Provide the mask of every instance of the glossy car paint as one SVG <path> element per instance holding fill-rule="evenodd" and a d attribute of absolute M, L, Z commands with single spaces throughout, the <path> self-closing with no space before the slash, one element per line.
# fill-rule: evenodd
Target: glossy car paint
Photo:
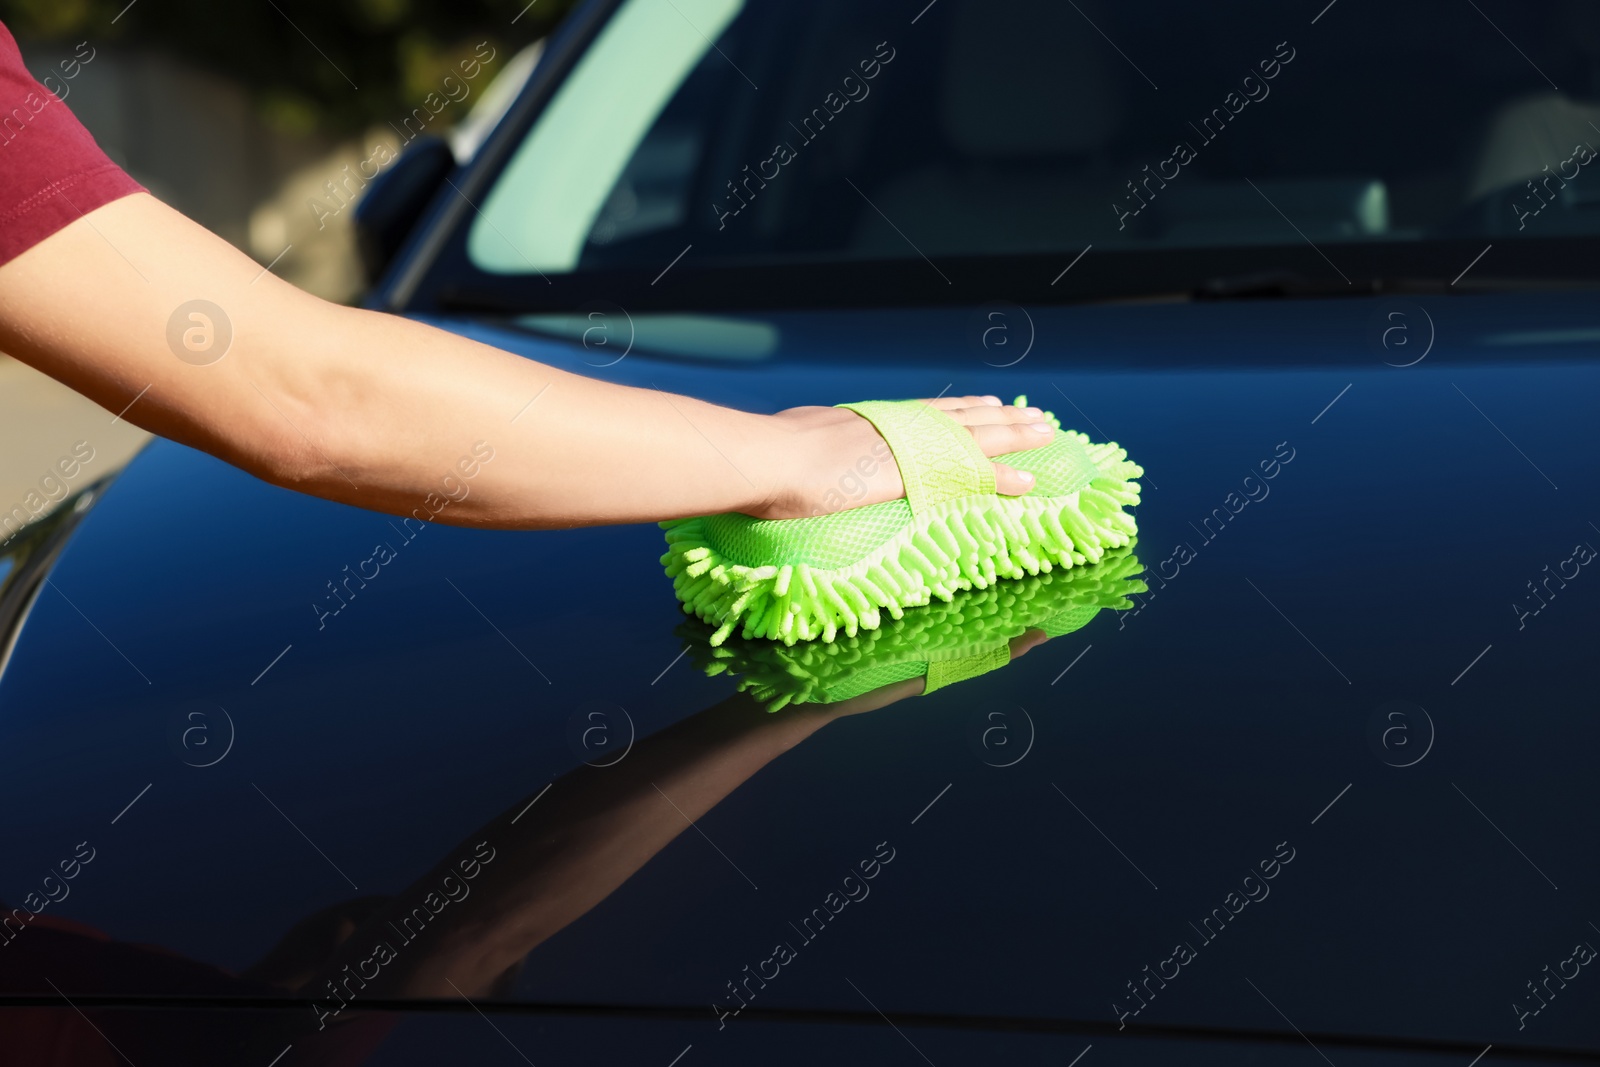
<path fill-rule="evenodd" d="M 989 676 L 830 725 L 753 777 L 600 904 L 539 947 L 504 998 L 485 1004 L 391 1004 L 400 1028 L 368 1063 L 517 1062 L 607 1062 L 773 1062 L 1067 1062 L 1087 1046 L 1109 1062 L 1359 1062 L 1466 1062 L 1492 1042 L 1497 1063 L 1600 1055 L 1588 968 L 1518 1027 L 1517 1003 L 1580 942 L 1596 942 L 1596 725 L 1592 673 L 1600 578 L 1544 582 L 1584 543 L 1600 544 L 1591 420 L 1600 391 L 1595 304 L 1589 295 L 1525 294 L 1001 309 L 1008 347 L 996 347 L 994 308 L 777 314 L 775 350 L 760 360 L 692 361 L 635 350 L 601 370 L 592 351 L 496 323 L 451 319 L 440 324 L 560 367 L 763 410 L 849 398 L 999 391 L 1051 407 L 1071 426 L 1124 443 L 1147 469 L 1138 547 L 1151 593 Z M 653 526 L 519 534 L 429 526 L 407 541 L 395 519 L 270 488 L 202 454 L 158 441 L 88 511 L 33 608 L 0 686 L 0 782 L 8 905 L 85 840 L 96 850 L 53 913 L 231 971 L 246 967 L 316 908 L 412 882 L 494 814 L 519 806 L 582 761 L 570 740 L 573 719 L 600 708 L 643 738 L 727 697 L 734 686 L 691 667 Z M 735 1018 L 727 984 L 797 938 L 795 924 L 883 841 L 895 860 Z M 222 1042 L 310 1005 L 258 997 L 228 1011 L 226 994 L 194 987 L 145 1017 L 150 1029 Z M 1197 928 L 1264 860 L 1294 855 L 1214 940 Z M 81 1004 L 113 1036 L 148 990 L 114 976 Z M 21 1004 L 69 1013 L 45 975 L 9 972 L 1 1028 Z M 313 607 L 382 542 L 394 555 L 335 616 Z M 1169 982 L 1143 983 L 1183 941 L 1195 955 Z M 529 398 L 506 397 L 505 421 L 480 432 L 491 447 Z M 1017 747 L 995 756 L 992 712 Z M 541 830 L 537 804 L 519 826 Z"/>

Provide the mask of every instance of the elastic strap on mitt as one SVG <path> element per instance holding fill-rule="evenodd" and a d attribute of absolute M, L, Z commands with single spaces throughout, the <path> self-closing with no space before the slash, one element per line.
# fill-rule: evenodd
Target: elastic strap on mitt
<path fill-rule="evenodd" d="M 926 671 L 924 697 L 938 689 L 985 674 L 1011 663 L 1010 646 L 1007 640 L 997 646 L 960 659 L 929 661 Z"/>
<path fill-rule="evenodd" d="M 886 441 L 899 469 L 913 516 L 920 517 L 930 508 L 950 500 L 996 492 L 993 467 L 968 430 L 944 412 L 921 400 L 903 401 L 868 401 L 838 405 L 866 418 Z"/>

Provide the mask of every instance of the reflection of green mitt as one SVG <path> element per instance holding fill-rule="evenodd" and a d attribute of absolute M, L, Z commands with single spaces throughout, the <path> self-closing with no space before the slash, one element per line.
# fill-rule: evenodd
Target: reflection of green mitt
<path fill-rule="evenodd" d="M 732 640 L 712 646 L 713 629 L 706 623 L 687 620 L 678 632 L 689 641 L 689 654 L 709 676 L 727 672 L 744 676 L 737 686 L 773 712 L 791 703 L 833 703 L 907 679 L 926 675 L 925 693 L 993 670 L 1010 662 L 1009 641 L 1032 627 L 1054 638 L 1081 628 L 1102 608 L 1117 610 L 1132 606 L 1127 596 L 1146 591 L 1147 586 L 1135 576 L 1143 569 L 1129 549 L 1108 552 L 1100 563 L 997 583 L 984 589 L 960 592 L 951 601 L 910 610 L 880 628 L 830 642 L 808 642 L 790 647 L 764 640 Z"/>
<path fill-rule="evenodd" d="M 1128 545 L 1137 527 L 1122 507 L 1138 504 L 1140 469 L 1116 443 L 1094 444 L 1084 434 L 1060 429 L 1050 445 L 997 457 L 998 461 L 1035 474 L 1036 487 L 1023 497 L 1002 497 L 995 492 L 992 466 L 966 429 L 939 410 L 920 401 L 843 404 L 872 422 L 892 451 L 907 491 L 906 498 L 821 516 L 765 521 L 735 513 L 663 522 L 669 547 L 662 559 L 684 609 L 716 627 L 710 642 L 718 645 L 739 625 L 744 638 L 833 641 L 839 628 L 852 636 L 879 626 L 881 608 L 898 620 L 904 608 L 927 604 L 935 597 L 947 601 L 960 590 L 1098 561 L 1106 550 Z"/>

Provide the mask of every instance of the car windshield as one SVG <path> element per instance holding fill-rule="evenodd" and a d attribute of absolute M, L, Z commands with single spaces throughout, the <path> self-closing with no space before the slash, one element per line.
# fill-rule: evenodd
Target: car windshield
<path fill-rule="evenodd" d="M 1549 256 L 1517 256 L 1518 243 L 1543 242 L 1574 262 L 1583 236 L 1600 233 L 1600 181 L 1590 173 L 1600 139 L 1600 9 L 1570 0 L 1472 4 L 1421 2 L 1387 9 L 1380 21 L 1334 2 L 1318 13 L 1252 0 L 1215 4 L 938 0 L 917 11 L 831 0 L 798 5 L 764 0 L 626 0 L 602 27 L 510 155 L 467 225 L 464 260 L 477 279 L 534 278 L 544 282 L 610 273 L 817 267 L 900 260 L 926 287 L 950 284 L 962 262 L 1028 258 L 1059 280 L 1086 250 L 1155 265 L 1142 287 L 1187 288 L 1217 274 L 1282 266 L 1266 249 L 1294 247 L 1302 283 L 1350 286 L 1365 272 L 1451 281 L 1487 243 L 1503 249 L 1479 269 L 1480 278 L 1536 275 L 1553 268 Z M 1058 291 L 1094 292 L 1093 268 Z"/>

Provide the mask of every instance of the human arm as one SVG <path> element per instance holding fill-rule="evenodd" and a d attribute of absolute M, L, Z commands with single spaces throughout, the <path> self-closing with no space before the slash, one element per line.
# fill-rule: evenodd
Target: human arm
<path fill-rule="evenodd" d="M 0 267 L 0 347 L 145 429 L 206 451 L 272 483 L 374 510 L 409 516 L 449 477 L 460 483 L 459 463 L 481 441 L 495 458 L 479 467 L 466 495 L 438 514 L 437 522 L 509 528 L 541 528 L 655 520 L 733 510 L 776 519 L 828 510 L 829 492 L 865 458 L 882 452 L 881 438 L 860 416 L 835 408 L 798 408 L 772 415 L 746 413 L 651 389 L 630 388 L 568 373 L 409 319 L 322 301 L 282 281 L 216 236 L 142 192 L 96 208 Z M 987 456 L 1047 444 L 1052 435 L 1035 410 L 1001 406 L 995 398 L 963 397 L 934 402 L 971 430 Z M 223 358 L 201 366 L 177 357 L 168 342 L 168 321 L 179 306 L 198 298 L 218 305 L 231 325 L 232 341 Z M 852 506 L 896 498 L 904 492 L 893 463 L 882 463 Z M 1018 471 L 997 466 L 999 491 L 1016 495 L 1032 487 Z"/>

